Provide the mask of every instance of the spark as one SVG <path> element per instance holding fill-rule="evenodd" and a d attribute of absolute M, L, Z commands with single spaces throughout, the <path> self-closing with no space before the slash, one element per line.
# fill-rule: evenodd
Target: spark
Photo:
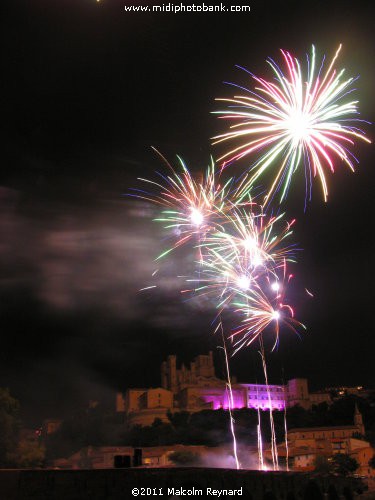
<path fill-rule="evenodd" d="M 307 58 L 307 70 L 305 74 L 299 61 L 287 51 L 281 50 L 285 70 L 272 59 L 267 60 L 273 72 L 274 80 L 269 80 L 256 76 L 248 71 L 255 84 L 255 89 L 248 89 L 232 84 L 248 94 L 236 94 L 233 98 L 215 99 L 229 104 L 227 110 L 215 111 L 219 118 L 231 120 L 230 132 L 215 136 L 213 144 L 236 140 L 238 145 L 221 156 L 218 161 L 225 160 L 222 169 L 234 162 L 250 155 L 255 155 L 248 172 L 243 176 L 237 190 L 237 196 L 239 200 L 247 196 L 251 188 L 270 170 L 274 170 L 273 179 L 265 197 L 265 203 L 269 203 L 275 192 L 280 191 L 280 204 L 286 197 L 294 176 L 303 164 L 305 170 L 306 184 L 306 192 L 305 199 L 311 200 L 312 178 L 319 177 L 325 202 L 329 194 L 325 170 L 335 172 L 335 163 L 339 159 L 353 171 L 357 160 L 350 149 L 358 139 L 370 143 L 364 132 L 358 126 L 358 105 L 358 101 L 348 99 L 348 95 L 353 91 L 354 77 L 343 79 L 344 70 L 338 71 L 334 66 L 342 46 L 340 45 L 327 70 L 323 73 L 324 61 L 319 65 L 316 61 L 315 47 L 312 45 L 311 56 Z"/>

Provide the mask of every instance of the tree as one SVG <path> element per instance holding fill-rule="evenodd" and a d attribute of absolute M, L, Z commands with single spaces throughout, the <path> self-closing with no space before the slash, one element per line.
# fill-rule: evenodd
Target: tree
<path fill-rule="evenodd" d="M 323 455 L 317 455 L 314 461 L 315 471 L 316 472 L 321 474 L 325 474 L 329 473 L 330 469 L 330 463 L 327 457 Z"/>
<path fill-rule="evenodd" d="M 342 475 L 346 476 L 354 472 L 358 469 L 359 466 L 358 461 L 346 454 L 338 453 L 333 456 L 331 463 L 333 472 Z"/>
<path fill-rule="evenodd" d="M 168 459 L 176 465 L 187 466 L 198 465 L 200 461 L 200 459 L 199 455 L 191 451 L 187 450 L 182 450 L 178 451 L 175 451 L 169 454 Z"/>
<path fill-rule="evenodd" d="M 25 439 L 20 441 L 17 447 L 14 452 L 9 454 L 10 461 L 15 465 L 20 468 L 40 467 L 44 464 L 45 458 L 45 450 L 44 446 L 37 442 Z"/>
<path fill-rule="evenodd" d="M 189 412 L 185 411 L 180 411 L 182 412 L 176 412 L 174 413 L 168 412 L 167 416 L 170 423 L 175 430 L 178 431 L 182 429 L 186 432 L 186 429 L 189 425 L 191 415 Z"/>
<path fill-rule="evenodd" d="M 80 410 L 76 412 L 70 417 L 64 420 L 58 430 L 52 434 L 48 435 L 45 443 L 47 450 L 46 454 L 48 462 L 56 458 L 67 457 L 87 446 L 96 446 L 115 445 L 119 443 L 122 426 L 116 423 L 116 419 L 109 414 L 104 413 L 100 407 L 96 407 L 88 410 Z"/>
<path fill-rule="evenodd" d="M 0 388 L 0 466 L 7 466 L 11 465 L 12 455 L 17 446 L 19 427 L 20 429 L 19 410 L 19 402 L 11 396 L 8 389 Z"/>

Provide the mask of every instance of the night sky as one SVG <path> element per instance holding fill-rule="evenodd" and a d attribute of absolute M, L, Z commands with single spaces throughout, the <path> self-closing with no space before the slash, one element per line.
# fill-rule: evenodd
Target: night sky
<path fill-rule="evenodd" d="M 240 65 L 268 78 L 271 74 L 265 58 L 278 58 L 281 47 L 302 58 L 314 42 L 319 56 L 332 56 L 340 42 L 343 46 L 337 66 L 346 68 L 346 76 L 361 76 L 355 85 L 360 102 L 361 117 L 374 123 L 374 13 L 368 1 L 273 2 L 250 0 L 251 13 L 134 14 L 124 13 L 125 0 L 17 1 L 2 2 L 1 51 L 1 110 L 2 168 L 0 176 L 0 254 L 2 271 L 0 285 L 0 386 L 6 386 L 21 402 L 25 422 L 35 425 L 42 418 L 66 415 L 95 398 L 110 403 L 115 392 L 134 386 L 158 386 L 160 363 L 173 352 L 185 361 L 214 349 L 220 376 L 223 365 L 211 325 L 212 313 L 198 301 L 183 301 L 177 276 L 193 256 L 178 251 L 164 266 L 158 290 L 139 293 L 139 289 L 149 284 L 156 256 L 165 245 L 159 226 L 152 222 L 153 208 L 126 196 L 132 187 L 139 187 L 137 176 L 152 178 L 165 167 L 150 146 L 156 147 L 173 163 L 179 153 L 194 172 L 206 168 L 211 154 L 218 155 L 220 150 L 210 145 L 210 138 L 224 128 L 211 112 L 218 108 L 214 98 L 232 95 L 225 81 L 251 85 L 245 74 L 234 67 Z M 374 147 L 361 142 L 353 149 L 361 163 L 354 174 L 340 162 L 334 175 L 329 175 L 329 202 L 324 204 L 318 182 L 314 182 L 313 199 L 304 213 L 304 177 L 297 175 L 284 209 L 288 219 L 297 218 L 294 234 L 298 247 L 298 264 L 292 268 L 296 277 L 291 299 L 296 306 L 297 318 L 308 326 L 300 338 L 290 331 L 283 331 L 278 351 L 268 355 L 270 378 L 275 384 L 296 376 L 308 377 L 311 388 L 338 385 L 363 385 L 374 388 L 374 215 Z M 242 382 L 261 381 L 259 357 L 254 349 L 246 349 L 232 359 L 232 370 Z M 373 138 L 373 126 L 367 125 L 366 132 Z M 305 287 L 315 294 L 312 300 L 304 291 Z M 238 164 L 236 173 L 247 166 L 246 162 Z"/>

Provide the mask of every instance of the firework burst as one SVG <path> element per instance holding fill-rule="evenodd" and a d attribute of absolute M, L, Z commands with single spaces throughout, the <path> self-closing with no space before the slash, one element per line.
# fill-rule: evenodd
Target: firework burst
<path fill-rule="evenodd" d="M 271 326 L 275 338 L 273 350 L 279 342 L 280 324 L 283 324 L 291 328 L 296 334 L 299 327 L 305 328 L 305 326 L 294 318 L 294 312 L 291 306 L 285 303 L 283 299 L 286 288 L 286 282 L 278 281 L 272 283 L 268 282 L 268 286 L 259 284 L 246 291 L 237 294 L 232 303 L 234 313 L 242 318 L 242 320 L 237 328 L 230 334 L 230 338 L 233 342 L 234 354 L 242 348 L 250 345 L 256 340 L 261 337 L 266 328 Z M 272 285 L 277 284 L 276 290 Z"/>
<path fill-rule="evenodd" d="M 283 246 L 282 242 L 292 234 L 292 227 L 295 221 L 287 222 L 283 221 L 284 214 L 270 217 L 263 213 L 261 207 L 253 203 L 244 210 L 233 206 L 229 212 L 223 214 L 222 230 L 210 234 L 207 238 L 205 246 L 209 251 L 223 255 L 226 261 L 238 263 L 243 267 L 253 270 L 265 269 L 269 272 L 286 258 L 291 262 L 293 253 L 293 245 Z"/>
<path fill-rule="evenodd" d="M 341 44 L 328 67 L 324 72 L 324 58 L 319 67 L 316 61 L 315 49 L 312 45 L 311 57 L 307 59 L 307 73 L 305 77 L 298 60 L 287 51 L 281 50 L 285 68 L 285 74 L 278 64 L 271 59 L 267 61 L 274 73 L 274 82 L 250 74 L 256 85 L 254 90 L 239 88 L 248 94 L 236 95 L 231 99 L 216 99 L 227 103 L 230 109 L 213 112 L 221 118 L 228 119 L 232 124 L 229 132 L 214 137 L 214 144 L 235 140 L 240 143 L 218 159 L 224 162 L 222 168 L 248 155 L 258 155 L 248 171 L 243 177 L 237 189 L 237 197 L 240 199 L 246 196 L 251 187 L 270 169 L 275 169 L 276 173 L 265 197 L 266 203 L 276 191 L 281 191 L 280 202 L 286 198 L 293 176 L 300 166 L 304 164 L 306 181 L 306 198 L 311 199 L 311 190 L 312 178 L 318 176 L 322 188 L 324 200 L 327 201 L 328 191 L 325 169 L 334 172 L 335 162 L 339 157 L 352 171 L 357 160 L 349 148 L 353 146 L 356 139 L 371 142 L 358 127 L 358 102 L 353 100 L 348 100 L 348 95 L 354 90 L 352 86 L 354 78 L 343 79 L 344 70 L 337 71 L 334 66 L 341 48 Z"/>
<path fill-rule="evenodd" d="M 136 192 L 132 196 L 146 200 L 163 207 L 159 217 L 153 220 L 163 223 L 164 228 L 172 232 L 174 240 L 172 246 L 161 254 L 157 259 L 164 257 L 177 247 L 186 243 L 194 238 L 195 244 L 203 241 L 206 235 L 216 227 L 219 222 L 218 214 L 226 210 L 226 201 L 232 180 L 228 180 L 223 186 L 219 182 L 219 177 L 215 169 L 213 158 L 204 175 L 194 177 L 191 173 L 182 159 L 178 155 L 179 169 L 175 169 L 165 160 L 171 171 L 170 175 L 159 174 L 163 182 L 157 182 L 142 178 L 138 179 L 151 186 L 151 191 L 132 190 Z"/>
<path fill-rule="evenodd" d="M 230 305 L 237 293 L 243 293 L 259 286 L 261 282 L 265 280 L 272 281 L 274 287 L 278 287 L 278 274 L 279 268 L 284 268 L 287 262 L 293 262 L 295 248 L 293 244 L 288 245 L 283 241 L 292 234 L 291 226 L 295 222 L 287 223 L 283 220 L 283 213 L 275 217 L 267 217 L 256 204 L 252 203 L 251 210 L 232 207 L 230 211 L 222 214 L 221 229 L 208 234 L 201 246 L 202 264 L 199 268 L 198 285 L 193 291 L 215 297 L 213 298 L 220 313 L 224 307 Z"/>

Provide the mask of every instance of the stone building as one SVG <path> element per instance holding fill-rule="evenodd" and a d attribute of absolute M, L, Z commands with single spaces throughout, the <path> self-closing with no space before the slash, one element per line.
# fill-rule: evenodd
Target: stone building
<path fill-rule="evenodd" d="M 131 388 L 117 395 L 116 406 L 117 411 L 127 413 L 129 424 L 151 425 L 155 418 L 167 421 L 169 412 L 183 411 L 196 412 L 205 409 L 228 409 L 230 405 L 230 400 L 226 381 L 216 377 L 212 352 L 207 355 L 198 355 L 187 368 L 183 363 L 178 369 L 176 355 L 171 355 L 161 364 L 161 387 L 155 388 Z M 245 408 L 282 410 L 286 407 L 297 405 L 308 408 L 315 404 L 325 401 L 330 402 L 329 394 L 320 393 L 315 397 L 314 393 L 309 393 L 307 380 L 302 378 L 292 379 L 284 385 L 269 385 L 249 383 L 238 383 L 233 377 L 232 386 L 233 408 Z"/>
<path fill-rule="evenodd" d="M 354 425 L 302 428 L 290 429 L 288 432 L 288 447 L 289 465 L 293 470 L 308 471 L 315 469 L 315 461 L 318 456 L 324 456 L 328 458 L 338 453 L 346 454 L 357 460 L 359 467 L 357 474 L 365 476 L 373 476 L 375 472 L 368 464 L 369 459 L 375 454 L 375 450 L 371 446 L 369 442 L 357 437 L 364 436 L 365 430 L 361 414 L 355 405 L 354 420 Z M 286 455 L 286 451 L 285 442 L 279 446 L 279 453 L 282 457 Z M 270 450 L 267 451 L 270 459 Z"/>

